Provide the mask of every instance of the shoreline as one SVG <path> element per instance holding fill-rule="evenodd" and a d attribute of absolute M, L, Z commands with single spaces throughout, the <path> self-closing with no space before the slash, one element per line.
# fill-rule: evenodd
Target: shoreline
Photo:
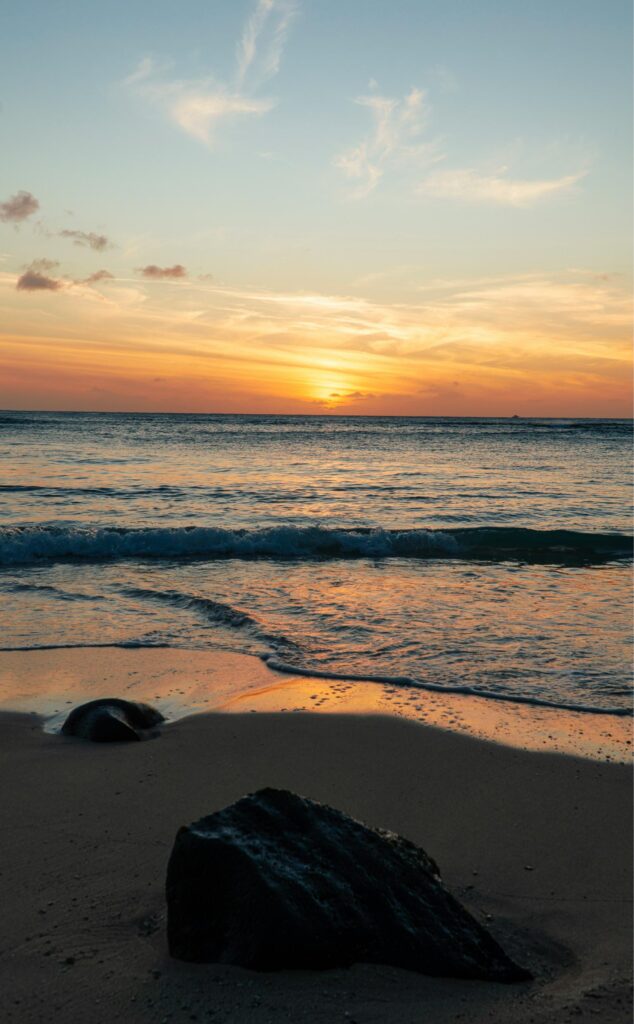
<path fill-rule="evenodd" d="M 310 712 L 345 714 L 388 715 L 524 750 L 545 751 L 603 761 L 630 764 L 632 756 L 632 718 L 572 711 L 462 694 L 449 694 L 379 682 L 306 676 L 298 672 L 279 672 L 256 656 L 221 650 L 190 650 L 178 648 L 128 648 L 107 646 L 0 651 L 0 711 L 34 713 L 44 717 L 46 731 L 56 731 L 73 705 L 98 697 L 117 696 L 154 703 L 170 723 L 189 715 L 213 711 L 237 713 Z"/>
<path fill-rule="evenodd" d="M 157 739 L 137 744 L 92 744 L 44 732 L 39 715 L 0 712 L 0 756 L 5 784 L 2 788 L 4 912 L 0 929 L 5 974 L 0 992 L 3 1019 L 16 1024 L 109 1022 L 114 1018 L 133 1022 L 208 1020 L 245 1024 L 285 1021 L 419 1024 L 422 1014 L 432 1024 L 460 1020 L 483 1024 L 493 1020 L 546 1024 L 577 1019 L 579 1012 L 598 1013 L 605 1024 L 629 1022 L 631 876 L 631 771 L 627 767 L 553 753 L 529 752 L 401 718 L 373 713 L 238 713 L 233 712 L 192 714 L 162 728 Z M 177 828 L 266 785 L 289 789 L 335 806 L 370 825 L 396 831 L 422 846 L 437 860 L 448 888 L 488 927 L 512 957 L 535 974 L 534 982 L 504 985 L 428 977 L 378 965 L 357 965 L 347 970 L 256 973 L 224 965 L 191 965 L 169 959 L 166 948 L 164 887 L 166 863 Z"/>

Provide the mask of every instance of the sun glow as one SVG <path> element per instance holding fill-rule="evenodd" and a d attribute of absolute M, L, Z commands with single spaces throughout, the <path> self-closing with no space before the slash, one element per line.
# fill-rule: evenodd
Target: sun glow
<path fill-rule="evenodd" d="M 355 300 L 324 296 L 323 309 L 306 320 L 305 297 L 276 292 L 220 288 L 207 281 L 139 282 L 132 290 L 128 278 L 111 278 L 90 286 L 59 277 L 59 287 L 30 294 L 17 289 L 18 273 L 0 270 L 0 301 L 5 327 L 0 365 L 0 403 L 3 407 L 86 408 L 138 410 L 436 415 L 552 415 L 629 415 L 631 314 L 624 284 L 618 276 L 598 276 L 585 271 L 437 281 L 410 302 L 380 301 L 361 295 Z"/>
<path fill-rule="evenodd" d="M 345 372 L 347 367 L 340 367 L 344 371 L 339 373 L 339 367 L 333 364 L 326 370 L 312 373 L 306 383 L 305 396 L 308 400 L 319 404 L 326 408 L 332 409 L 359 398 L 364 392 L 357 380 L 353 379 Z"/>

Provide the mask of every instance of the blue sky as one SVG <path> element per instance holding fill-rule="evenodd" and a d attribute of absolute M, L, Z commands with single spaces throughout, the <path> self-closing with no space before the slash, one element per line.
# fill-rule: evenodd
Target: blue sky
<path fill-rule="evenodd" d="M 24 1 L 4 8 L 0 21 L 0 203 L 24 190 L 38 199 L 38 211 L 26 219 L 0 222 L 1 267 L 10 276 L 38 259 L 56 263 L 60 293 L 96 271 L 95 250 L 66 232 L 102 233 L 112 244 L 99 257 L 116 282 L 126 282 L 144 266 L 185 266 L 188 282 L 214 279 L 214 288 L 343 296 L 394 304 L 415 304 L 440 282 L 533 276 L 561 287 L 577 271 L 626 281 L 630 263 L 631 183 L 631 16 L 629 2 L 576 0 L 520 2 L 396 0 L 390 3 L 323 0 L 230 0 L 89 3 Z M 6 302 L 12 318 L 25 310 L 23 294 Z M 30 323 L 36 302 L 51 302 L 61 295 L 30 295 Z"/>

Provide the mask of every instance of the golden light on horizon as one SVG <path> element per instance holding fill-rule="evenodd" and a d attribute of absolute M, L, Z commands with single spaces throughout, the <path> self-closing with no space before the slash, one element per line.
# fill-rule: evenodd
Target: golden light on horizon
<path fill-rule="evenodd" d="M 307 371 L 304 382 L 299 386 L 298 397 L 333 409 L 360 395 L 365 389 L 359 382 L 360 372 L 356 369 L 359 362 L 358 356 L 346 354 L 345 358 L 330 355 L 314 358 L 314 365 Z"/>
<path fill-rule="evenodd" d="M 347 382 L 341 379 L 338 380 L 332 376 L 328 378 L 321 378 L 311 381 L 306 397 L 313 400 L 329 406 L 334 407 L 343 403 L 349 395 L 357 390 Z"/>
<path fill-rule="evenodd" d="M 399 303 L 322 296 L 324 313 L 307 323 L 304 311 L 306 296 L 268 291 L 246 293 L 201 283 L 162 293 L 158 287 L 139 292 L 130 306 L 128 283 L 111 280 L 99 295 L 67 282 L 56 291 L 44 291 L 27 307 L 15 273 L 0 271 L 0 304 L 5 315 L 0 396 L 3 407 L 78 408 L 181 411 L 355 412 L 360 414 L 533 415 L 629 415 L 631 314 L 626 289 L 620 279 L 596 279 L 580 271 L 563 277 L 509 275 L 502 280 L 455 284 L 421 302 Z"/>

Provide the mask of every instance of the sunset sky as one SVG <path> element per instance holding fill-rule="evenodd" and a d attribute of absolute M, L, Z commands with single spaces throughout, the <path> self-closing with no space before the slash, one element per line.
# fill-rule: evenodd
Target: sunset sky
<path fill-rule="evenodd" d="M 631 20 L 629 0 L 389 0 L 145 0 L 23 2 L 4 6 L 0 19 L 0 402 L 1 408 L 451 415 L 621 416 L 630 414 Z"/>

